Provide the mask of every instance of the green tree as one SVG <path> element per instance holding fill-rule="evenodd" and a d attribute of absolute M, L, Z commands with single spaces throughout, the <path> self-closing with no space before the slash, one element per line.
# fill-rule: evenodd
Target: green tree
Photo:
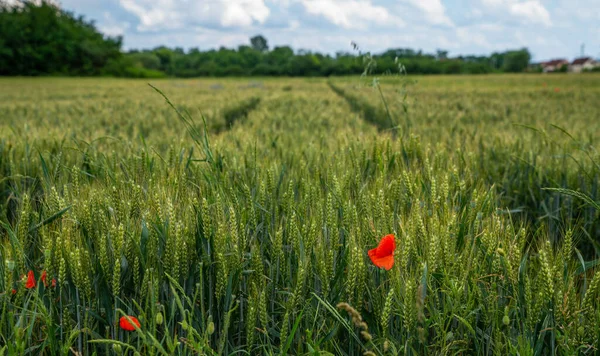
<path fill-rule="evenodd" d="M 439 60 L 446 60 L 448 57 L 448 52 L 447 50 L 443 50 L 439 49 L 437 50 L 436 51 L 436 58 Z"/>
<path fill-rule="evenodd" d="M 266 38 L 261 35 L 253 36 L 250 40 L 252 48 L 260 52 L 267 52 L 269 48 L 268 45 Z"/>
<path fill-rule="evenodd" d="M 160 62 L 160 70 L 166 73 L 171 73 L 172 69 L 172 64 L 175 53 L 174 51 L 164 46 L 161 46 L 156 48 L 151 52 L 158 57 Z"/>
<path fill-rule="evenodd" d="M 519 50 L 507 51 L 504 56 L 503 70 L 506 72 L 522 72 L 526 70 L 528 66 L 531 59 L 531 56 L 529 52 L 526 48 Z"/>
<path fill-rule="evenodd" d="M 263 54 L 255 49 L 246 45 L 238 46 L 238 53 L 241 57 L 243 65 L 243 67 L 249 70 L 255 68 L 263 59 Z"/>
<path fill-rule="evenodd" d="M 136 52 L 128 54 L 127 55 L 137 66 L 152 70 L 160 70 L 161 66 L 161 61 L 159 57 L 154 53 L 145 51 L 143 52 Z"/>
<path fill-rule="evenodd" d="M 118 37 L 106 37 L 97 30 L 92 22 L 87 21 L 82 17 L 76 17 L 73 13 L 62 10 L 57 6 L 47 1 L 36 2 L 25 0 L 16 5 L 9 5 L 3 2 L 0 6 L 0 75 L 34 75 L 57 74 L 94 75 L 102 74 L 106 65 L 112 61 L 118 60 L 121 56 L 120 50 L 122 39 Z"/>

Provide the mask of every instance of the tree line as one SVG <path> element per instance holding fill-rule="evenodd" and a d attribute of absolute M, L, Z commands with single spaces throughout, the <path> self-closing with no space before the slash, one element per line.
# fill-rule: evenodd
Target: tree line
<path fill-rule="evenodd" d="M 361 74 L 365 69 L 365 58 L 369 58 L 369 63 L 379 73 L 398 73 L 400 63 L 409 74 L 480 74 L 498 72 L 522 72 L 527 70 L 531 57 L 527 48 L 494 53 L 488 56 L 465 56 L 449 57 L 447 51 L 439 50 L 433 54 L 406 48 L 391 49 L 368 57 L 358 52 L 339 52 L 334 55 L 302 50 L 295 51 L 289 46 L 269 47 L 267 39 L 259 35 L 252 37 L 247 45 L 241 45 L 236 48 L 224 48 L 207 50 L 160 47 L 146 50 L 122 51 L 122 36 L 113 37 L 104 35 L 95 27 L 94 23 L 63 9 L 45 0 L 38 2 L 23 0 L 16 5 L 10 5 L 0 0 L 0 75 L 21 75 L 25 76 L 56 75 L 147 77 L 296 76 L 328 76 Z"/>

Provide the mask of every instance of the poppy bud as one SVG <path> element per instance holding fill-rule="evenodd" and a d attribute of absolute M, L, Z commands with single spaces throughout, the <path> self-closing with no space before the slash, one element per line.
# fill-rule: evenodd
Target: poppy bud
<path fill-rule="evenodd" d="M 163 321 L 163 316 L 161 312 L 159 312 L 156 314 L 155 321 L 157 325 L 162 325 Z"/>
<path fill-rule="evenodd" d="M 26 288 L 29 289 L 34 288 L 36 285 L 36 281 L 34 276 L 34 272 L 31 270 L 30 270 L 27 275 Z"/>
<path fill-rule="evenodd" d="M 510 319 L 508 315 L 504 315 L 504 316 L 502 320 L 503 324 L 506 326 L 508 326 L 510 323 Z"/>
<path fill-rule="evenodd" d="M 121 354 L 122 348 L 121 350 L 121 346 L 117 344 L 113 344 L 113 350 L 114 350 L 116 354 Z"/>
<path fill-rule="evenodd" d="M 207 331 L 208 335 L 212 335 L 214 333 L 215 329 L 215 327 L 214 322 L 210 321 L 207 327 Z"/>

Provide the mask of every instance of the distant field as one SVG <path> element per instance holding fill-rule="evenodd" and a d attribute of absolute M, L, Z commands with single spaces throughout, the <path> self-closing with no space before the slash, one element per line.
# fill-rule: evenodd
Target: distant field
<path fill-rule="evenodd" d="M 337 108 L 342 115 L 348 108 L 327 86 L 327 79 L 235 79 L 141 80 L 87 78 L 76 79 L 0 78 L 0 112 L 4 119 L 0 124 L 20 131 L 29 124 L 29 131 L 38 129 L 53 135 L 52 128 L 85 139 L 95 138 L 103 134 L 134 141 L 142 134 L 146 139 L 155 143 L 172 142 L 172 135 L 183 138 L 181 125 L 164 125 L 175 118 L 175 114 L 146 83 L 157 85 L 177 105 L 188 110 L 195 119 L 201 111 L 209 121 L 219 122 L 221 111 L 235 106 L 247 99 L 255 97 L 270 103 L 298 97 Z M 490 75 L 486 76 L 438 76 L 408 77 L 408 100 L 412 133 L 420 135 L 422 139 L 437 142 L 439 137 L 430 137 L 431 124 L 447 138 L 448 128 L 481 129 L 503 129 L 518 134 L 523 130 L 513 127 L 515 123 L 533 125 L 555 124 L 563 127 L 573 134 L 584 132 L 596 139 L 600 136 L 600 132 L 589 130 L 589 123 L 594 124 L 599 111 L 597 101 L 600 91 L 600 75 Z M 374 105 L 381 105 L 381 100 L 375 91 L 369 90 L 370 80 L 352 77 L 333 80 Z M 380 77 L 383 92 L 388 99 L 394 116 L 402 116 L 398 107 L 400 99 L 399 77 Z M 487 137 L 507 137 L 509 132 L 488 132 Z M 163 140 L 154 140 L 155 133 Z"/>
<path fill-rule="evenodd" d="M 83 78 L 0 78 L 0 252 L 2 259 L 0 289 L 0 354 L 35 354 L 235 354 L 388 355 L 401 354 L 596 354 L 600 345 L 600 273 L 594 273 L 600 250 L 600 75 L 517 75 L 394 77 L 367 78 L 150 80 L 174 106 L 142 80 Z M 395 234 L 394 266 L 390 271 L 376 267 L 368 253 L 387 234 Z M 135 331 L 122 330 L 118 321 L 124 314 L 138 317 L 141 326 Z M 30 270 L 35 286 L 26 285 Z"/>

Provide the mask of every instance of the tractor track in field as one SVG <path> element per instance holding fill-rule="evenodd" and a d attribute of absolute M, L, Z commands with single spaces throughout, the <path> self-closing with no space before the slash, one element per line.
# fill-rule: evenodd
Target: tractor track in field
<path fill-rule="evenodd" d="M 328 84 L 332 91 L 345 100 L 349 105 L 352 111 L 361 115 L 362 118 L 367 122 L 377 127 L 379 131 L 382 131 L 391 129 L 395 126 L 391 121 L 385 110 L 372 105 L 365 100 L 348 93 L 348 92 L 329 81 Z"/>
<path fill-rule="evenodd" d="M 223 109 L 219 116 L 223 119 L 222 122 L 211 127 L 212 131 L 218 134 L 231 129 L 233 125 L 239 122 L 242 123 L 248 118 L 249 114 L 253 111 L 260 105 L 262 98 L 257 96 L 255 96 L 247 99 L 243 100 L 235 105 L 230 106 Z"/>

